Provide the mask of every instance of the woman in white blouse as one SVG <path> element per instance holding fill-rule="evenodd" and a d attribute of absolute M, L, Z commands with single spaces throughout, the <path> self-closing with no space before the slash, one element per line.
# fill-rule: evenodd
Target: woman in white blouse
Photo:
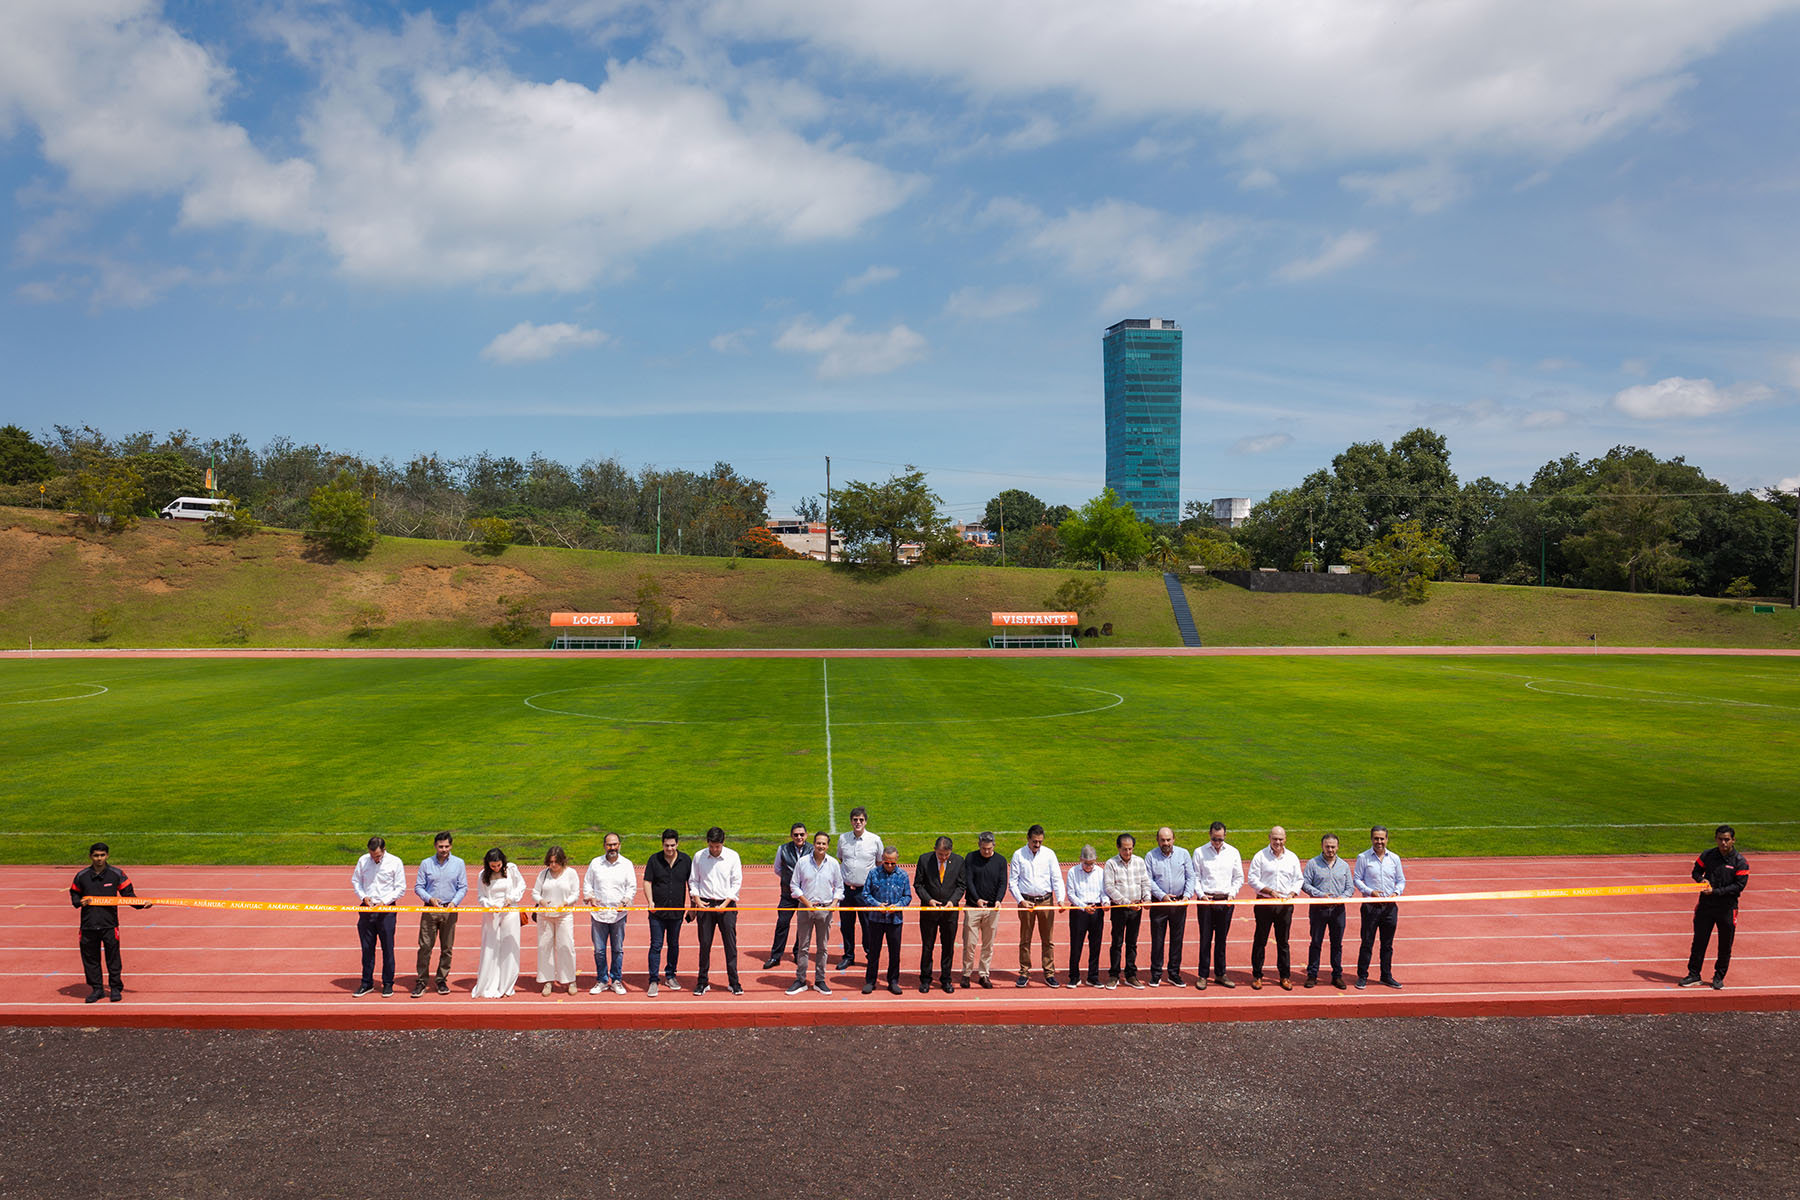
<path fill-rule="evenodd" d="M 526 887 L 518 866 L 509 862 L 504 851 L 496 847 L 485 852 L 478 890 L 478 902 L 484 913 L 478 974 L 472 995 L 477 998 L 496 998 L 513 995 L 520 969 L 520 915 L 516 908 L 524 899 Z"/>
<path fill-rule="evenodd" d="M 574 913 L 537 913 L 538 933 L 537 977 L 544 995 L 550 995 L 556 984 L 565 984 L 571 996 L 575 992 L 577 977 L 574 937 Z M 549 908 L 579 904 L 582 876 L 568 866 L 562 846 L 550 846 L 545 857 L 545 868 L 537 877 L 533 891 L 534 906 Z"/>

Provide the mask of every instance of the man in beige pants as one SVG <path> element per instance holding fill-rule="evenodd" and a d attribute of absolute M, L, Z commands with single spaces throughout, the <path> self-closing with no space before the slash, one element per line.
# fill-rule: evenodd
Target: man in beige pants
<path fill-rule="evenodd" d="M 1010 886 L 1019 909 L 1020 929 L 1018 988 L 1029 986 L 1030 946 L 1034 929 L 1040 942 L 1041 962 L 1046 984 L 1053 988 L 1061 986 L 1055 970 L 1053 940 L 1056 908 L 1064 903 L 1065 886 L 1056 854 L 1043 845 L 1045 832 L 1041 825 L 1033 824 L 1027 832 L 1027 844 L 1013 854 L 1010 869 Z"/>
<path fill-rule="evenodd" d="M 965 990 L 971 986 L 971 976 L 977 977 L 981 987 L 991 989 L 990 969 L 999 908 L 1008 888 L 1007 862 L 995 853 L 995 834 L 983 831 L 978 837 L 978 851 L 964 860 L 964 881 L 966 886 L 963 917 L 961 985 Z"/>

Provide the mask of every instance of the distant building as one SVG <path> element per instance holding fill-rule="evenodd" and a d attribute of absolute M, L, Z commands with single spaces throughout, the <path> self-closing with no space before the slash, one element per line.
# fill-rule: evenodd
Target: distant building
<path fill-rule="evenodd" d="M 979 546 L 996 546 L 999 541 L 998 533 L 987 528 L 983 520 L 969 523 L 955 522 L 952 528 L 962 541 Z"/>
<path fill-rule="evenodd" d="M 1105 482 L 1144 519 L 1171 524 L 1179 520 L 1182 333 L 1174 321 L 1167 319 L 1125 319 L 1108 328 L 1103 339 L 1105 406 Z"/>
<path fill-rule="evenodd" d="M 826 560 L 827 532 L 826 524 L 791 518 L 770 518 L 765 523 L 781 543 L 790 550 L 820 561 Z M 829 545 L 833 562 L 842 559 L 843 542 L 841 532 L 833 530 L 830 534 Z"/>
<path fill-rule="evenodd" d="M 1226 528 L 1237 528 L 1247 520 L 1251 505 L 1249 498 L 1237 498 L 1215 498 L 1211 500 L 1212 516 L 1214 522 Z"/>

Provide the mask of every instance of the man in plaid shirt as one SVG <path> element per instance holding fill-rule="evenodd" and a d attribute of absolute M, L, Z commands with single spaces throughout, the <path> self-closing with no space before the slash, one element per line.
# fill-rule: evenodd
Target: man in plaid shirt
<path fill-rule="evenodd" d="M 1121 976 L 1121 952 L 1124 951 L 1124 978 L 1128 987 L 1141 990 L 1144 986 L 1137 976 L 1137 943 L 1145 905 L 1151 900 L 1151 882 L 1144 861 L 1135 855 L 1135 837 L 1121 833 L 1115 841 L 1119 852 L 1104 865 L 1105 890 L 1111 905 L 1112 921 L 1111 951 L 1107 987 L 1116 990 Z"/>

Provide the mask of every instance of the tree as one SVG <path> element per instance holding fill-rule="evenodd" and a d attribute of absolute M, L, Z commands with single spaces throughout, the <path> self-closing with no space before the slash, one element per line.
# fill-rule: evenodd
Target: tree
<path fill-rule="evenodd" d="M 765 525 L 759 524 L 745 529 L 733 543 L 737 554 L 743 557 L 762 559 L 802 559 L 806 556 L 792 550 L 780 541 L 779 537 Z"/>
<path fill-rule="evenodd" d="M 1115 566 L 1140 560 L 1149 552 L 1149 537 L 1143 522 L 1138 519 L 1131 505 L 1120 500 L 1115 490 L 1108 486 L 1101 495 L 1090 500 L 1060 526 L 1058 534 L 1069 555 L 1077 560 L 1096 560 L 1104 564 L 1109 561 Z"/>
<path fill-rule="evenodd" d="M 1699 533 L 1699 523 L 1687 498 L 1669 493 L 1694 491 L 1691 469 L 1677 480 L 1663 478 L 1667 467 L 1686 467 L 1679 458 L 1663 465 L 1650 452 L 1618 446 L 1599 462 L 1589 504 L 1582 517 L 1583 532 L 1564 539 L 1564 552 L 1591 582 L 1635 592 L 1647 586 L 1656 591 L 1686 590 L 1687 575 L 1694 565 L 1681 544 Z"/>
<path fill-rule="evenodd" d="M 647 641 L 665 636 L 673 626 L 673 615 L 671 606 L 662 599 L 662 588 L 653 575 L 646 573 L 640 576 L 634 600 L 634 607 L 637 613 L 639 636 Z"/>
<path fill-rule="evenodd" d="M 1068 611 L 1076 613 L 1078 617 L 1091 620 L 1105 597 L 1107 583 L 1104 575 L 1098 573 L 1075 574 L 1064 580 L 1043 602 L 1046 608 L 1055 611 Z"/>
<path fill-rule="evenodd" d="M 1043 501 L 1023 490 L 1009 489 L 1000 492 L 998 496 L 988 501 L 984 511 L 983 525 L 997 536 L 1003 529 L 1014 537 L 1021 538 L 1028 530 L 1044 523 L 1046 507 Z"/>
<path fill-rule="evenodd" d="M 362 557 L 372 550 L 378 539 L 369 501 L 359 490 L 355 478 L 347 471 L 341 471 L 331 483 L 317 487 L 309 496 L 308 507 L 310 523 L 309 536 L 333 554 L 343 557 Z"/>
<path fill-rule="evenodd" d="M 1022 542 L 1009 555 L 1014 565 L 1033 568 L 1053 568 L 1063 557 L 1063 546 L 1055 528 L 1047 524 L 1041 524 L 1032 528 L 1025 536 Z"/>
<path fill-rule="evenodd" d="M 85 460 L 75 474 L 76 491 L 75 508 L 94 526 L 109 526 L 115 530 L 129 529 L 136 522 L 138 511 L 145 494 L 141 477 L 129 462 L 117 458 L 86 455 Z"/>
<path fill-rule="evenodd" d="M 210 540 L 239 539 L 251 536 L 263 528 L 263 523 L 253 515 L 247 505 L 234 497 L 226 495 L 227 505 L 209 515 L 202 524 Z"/>
<path fill-rule="evenodd" d="M 180 454 L 170 450 L 158 450 L 133 456 L 128 460 L 139 473 L 145 492 L 145 511 L 153 513 L 179 496 L 194 496 L 204 492 L 204 476 L 202 470 L 196 467 Z"/>
<path fill-rule="evenodd" d="M 29 433 L 18 426 L 10 424 L 0 428 L 0 484 L 36 483 L 49 480 L 57 474 L 56 464 L 46 449 L 33 440 Z"/>
<path fill-rule="evenodd" d="M 513 531 L 509 522 L 500 517 L 479 517 L 470 522 L 471 535 L 467 547 L 473 553 L 494 556 L 500 555 L 512 541 Z"/>
<path fill-rule="evenodd" d="M 1345 555 L 1349 564 L 1382 580 L 1385 589 L 1407 603 L 1423 603 L 1428 597 L 1427 582 L 1457 569 L 1457 564 L 1444 542 L 1441 529 L 1425 529 L 1418 520 L 1405 520 L 1378 541 Z"/>
<path fill-rule="evenodd" d="M 1234 540 L 1229 532 L 1215 526 L 1206 526 L 1185 534 L 1180 546 L 1181 555 L 1190 563 L 1204 567 L 1208 570 L 1247 570 L 1252 564 L 1250 552 Z"/>
<path fill-rule="evenodd" d="M 1166 573 L 1180 562 L 1181 553 L 1173 538 L 1167 534 L 1159 533 L 1151 538 L 1147 557 L 1149 562 Z"/>
<path fill-rule="evenodd" d="M 846 545 L 863 550 L 859 557 L 879 559 L 893 565 L 898 563 L 901 543 L 926 541 L 946 523 L 936 508 L 942 499 L 927 486 L 924 473 L 908 463 L 903 472 L 880 484 L 851 481 L 833 497 L 833 523 L 842 533 Z"/>
<path fill-rule="evenodd" d="M 796 504 L 794 508 L 795 515 L 802 521 L 810 523 L 821 523 L 824 519 L 824 507 L 819 497 L 814 495 L 808 495 L 802 497 Z"/>

